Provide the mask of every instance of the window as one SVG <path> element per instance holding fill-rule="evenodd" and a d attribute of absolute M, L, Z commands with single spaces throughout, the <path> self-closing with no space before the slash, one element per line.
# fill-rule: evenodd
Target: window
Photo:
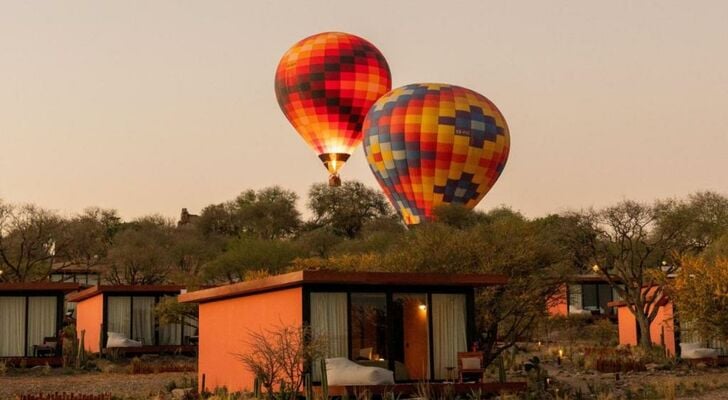
<path fill-rule="evenodd" d="M 157 298 L 153 296 L 125 296 L 109 295 L 107 299 L 107 332 L 119 333 L 130 339 L 139 341 L 146 346 L 159 344 L 164 345 L 180 345 L 182 337 L 182 327 L 178 324 L 161 325 L 157 328 L 157 320 L 154 314 Z M 159 332 L 159 341 L 156 340 L 155 332 Z"/>
<path fill-rule="evenodd" d="M 465 295 L 459 294 L 432 294 L 433 351 L 435 379 L 451 379 L 451 368 L 457 368 L 457 353 L 467 350 L 466 312 Z"/>
<path fill-rule="evenodd" d="M 58 298 L 54 296 L 2 296 L 0 300 L 0 357 L 7 357 L 34 356 L 34 346 L 43 344 L 45 337 L 56 337 L 58 324 Z"/>
<path fill-rule="evenodd" d="M 351 293 L 351 358 L 364 365 L 387 368 L 386 355 L 387 357 L 387 302 L 385 293 Z"/>

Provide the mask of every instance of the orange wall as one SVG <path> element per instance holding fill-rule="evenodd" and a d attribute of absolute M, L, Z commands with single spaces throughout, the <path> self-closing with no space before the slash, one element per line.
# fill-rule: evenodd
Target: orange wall
<path fill-rule="evenodd" d="M 660 308 L 656 317 L 650 327 L 650 337 L 652 342 L 658 345 L 663 345 L 661 341 L 661 334 L 664 328 L 664 345 L 668 354 L 674 357 L 676 348 L 673 317 L 673 304 L 670 302 Z M 619 343 L 622 345 L 637 345 L 637 323 L 635 318 L 626 305 L 617 308 L 618 315 Z"/>
<path fill-rule="evenodd" d="M 87 351 L 95 353 L 100 352 L 100 339 L 103 310 L 103 295 L 99 294 L 77 303 L 76 314 L 76 325 L 77 335 L 80 340 L 81 331 L 85 329 L 85 347 Z"/>
<path fill-rule="evenodd" d="M 561 285 L 560 289 L 556 295 L 548 300 L 547 304 L 548 308 L 548 314 L 552 316 L 568 316 L 567 293 L 567 285 Z"/>
<path fill-rule="evenodd" d="M 637 345 L 637 327 L 636 320 L 627 306 L 622 306 L 617 308 L 618 321 L 619 343 L 622 345 Z"/>
<path fill-rule="evenodd" d="M 403 321 L 405 348 L 405 365 L 407 369 L 409 378 L 413 380 L 422 380 L 428 378 L 429 364 L 428 355 L 429 351 L 428 334 L 428 326 L 427 309 L 423 310 L 419 308 L 419 301 L 411 300 L 404 303 Z"/>
<path fill-rule="evenodd" d="M 224 386 L 231 391 L 252 390 L 254 377 L 234 355 L 246 352 L 249 331 L 257 332 L 283 325 L 302 326 L 302 288 L 288 289 L 199 304 L 199 356 L 198 363 L 199 385 L 202 386 L 202 374 L 206 376 L 206 389 L 211 391 L 215 388 Z"/>

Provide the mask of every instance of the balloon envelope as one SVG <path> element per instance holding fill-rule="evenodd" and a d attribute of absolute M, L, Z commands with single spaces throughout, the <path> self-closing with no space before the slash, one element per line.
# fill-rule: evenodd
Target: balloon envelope
<path fill-rule="evenodd" d="M 317 154 L 331 174 L 336 174 L 362 139 L 362 124 L 367 111 L 376 100 L 391 89 L 391 74 L 387 63 L 380 51 L 366 40 L 350 34 L 337 32 L 325 32 L 303 39 L 288 50 L 281 59 L 276 72 L 275 83 L 276 96 L 281 109 L 290 122 L 306 142 Z"/>
<path fill-rule="evenodd" d="M 432 219 L 432 210 L 438 205 L 445 203 L 461 204 L 471 209 L 481 200 L 494 184 L 505 167 L 510 147 L 510 135 L 505 119 L 495 105 L 485 97 L 469 89 L 445 84 L 424 83 L 407 85 L 393 90 L 378 100 L 368 112 L 363 127 L 365 153 L 371 169 L 386 195 L 408 225 Z"/>

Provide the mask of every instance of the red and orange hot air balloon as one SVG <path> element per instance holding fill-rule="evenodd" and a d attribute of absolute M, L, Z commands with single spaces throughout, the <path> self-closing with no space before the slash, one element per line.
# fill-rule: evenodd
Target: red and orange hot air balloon
<path fill-rule="evenodd" d="M 298 42 L 284 54 L 277 68 L 275 79 L 275 91 L 280 108 L 293 126 L 310 147 L 315 151 L 331 175 L 329 184 L 336 187 L 340 183 L 338 172 L 362 140 L 362 126 L 365 115 L 374 102 L 391 89 L 391 75 L 388 64 L 379 50 L 369 42 L 351 34 L 336 32 L 327 32 L 311 36 Z"/>
<path fill-rule="evenodd" d="M 504 117 L 495 105 L 485 97 L 467 88 L 444 84 L 423 83 L 407 85 L 393 90 L 382 97 L 372 106 L 364 122 L 364 149 L 371 169 L 387 196 L 406 224 L 410 225 L 433 219 L 432 211 L 438 205 L 445 203 L 461 204 L 471 209 L 482 199 L 495 183 L 505 167 L 510 149 L 510 133 Z"/>

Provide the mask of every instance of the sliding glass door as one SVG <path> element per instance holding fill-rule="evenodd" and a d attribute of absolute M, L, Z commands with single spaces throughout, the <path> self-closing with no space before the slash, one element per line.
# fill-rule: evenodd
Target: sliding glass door
<path fill-rule="evenodd" d="M 0 357 L 13 357 L 34 356 L 34 346 L 43 345 L 46 337 L 56 337 L 59 326 L 58 315 L 58 297 L 54 296 L 1 296 L 0 301 Z"/>
<path fill-rule="evenodd" d="M 314 335 L 324 335 L 327 340 L 326 358 L 345 357 L 362 365 L 380 367 L 394 371 L 395 381 L 399 382 L 435 379 L 451 379 L 452 371 L 457 369 L 457 353 L 467 351 L 467 338 L 468 316 L 467 295 L 463 293 L 446 294 L 421 292 L 415 293 L 390 291 L 386 292 L 322 292 L 310 292 L 308 321 Z M 313 369 L 313 379 L 318 382 L 321 372 L 316 362 Z"/>

